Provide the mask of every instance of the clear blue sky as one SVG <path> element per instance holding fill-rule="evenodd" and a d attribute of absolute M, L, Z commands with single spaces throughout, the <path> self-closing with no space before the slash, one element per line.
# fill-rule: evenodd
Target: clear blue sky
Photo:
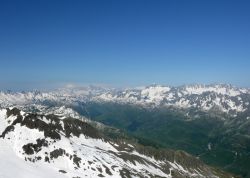
<path fill-rule="evenodd" d="M 41 0 L 23 1 L 1 0 L 0 7 L 0 89 L 12 89 L 43 88 L 69 83 L 88 84 L 107 84 L 117 86 L 137 86 L 155 83 L 170 85 L 179 85 L 189 83 L 229 83 L 240 86 L 250 87 L 250 1 L 246 0 L 222 1 L 202 0 L 112 0 L 92 0 L 86 1 L 72 0 Z"/>

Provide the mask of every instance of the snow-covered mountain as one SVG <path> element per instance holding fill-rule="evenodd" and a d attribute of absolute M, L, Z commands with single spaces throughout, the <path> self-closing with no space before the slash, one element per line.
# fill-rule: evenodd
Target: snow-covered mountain
<path fill-rule="evenodd" d="M 178 108 L 194 108 L 199 109 L 203 111 L 208 111 L 215 108 L 215 107 L 222 112 L 232 114 L 236 114 L 239 112 L 243 112 L 249 109 L 250 95 L 249 89 L 237 88 L 230 85 L 190 85 L 178 87 L 170 87 L 157 85 L 153 85 L 139 89 L 129 89 L 117 92 L 111 91 L 98 96 L 94 99 L 101 101 L 107 101 L 137 104 L 143 105 L 158 106 L 172 106 Z"/>
<path fill-rule="evenodd" d="M 231 177 L 230 175 L 207 166 L 197 159 L 182 151 L 160 150 L 162 151 L 147 148 L 137 144 L 125 140 L 119 139 L 113 140 L 107 137 L 101 132 L 87 123 L 79 119 L 67 117 L 61 114 L 59 116 L 50 114 L 48 115 L 42 115 L 34 113 L 26 113 L 15 108 L 0 109 L 0 166 L 1 168 L 0 177 L 21 177 L 25 178 L 30 177 L 34 178 L 51 177 L 76 177 L 80 178 L 85 177 L 147 177 L 210 177 Z"/>
<path fill-rule="evenodd" d="M 250 90 L 246 88 L 239 88 L 229 85 L 218 84 L 216 85 L 187 85 L 178 87 L 174 87 L 155 85 L 144 87 L 128 89 L 112 89 L 97 87 L 66 88 L 48 92 L 0 92 L 0 105 L 2 108 L 16 106 L 26 109 L 31 107 L 41 110 L 55 105 L 60 106 L 67 106 L 78 105 L 79 103 L 96 102 L 110 102 L 140 105 L 146 107 L 172 107 L 184 109 L 197 109 L 203 111 L 217 110 L 235 117 L 239 113 L 250 112 Z"/>

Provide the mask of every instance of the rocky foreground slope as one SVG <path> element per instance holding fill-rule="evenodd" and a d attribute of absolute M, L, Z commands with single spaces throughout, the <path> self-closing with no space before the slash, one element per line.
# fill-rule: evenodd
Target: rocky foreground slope
<path fill-rule="evenodd" d="M 0 177 L 73 177 L 127 177 L 176 177 L 180 178 L 189 177 L 232 177 L 232 176 L 216 169 L 210 167 L 204 164 L 199 160 L 182 151 L 160 150 L 145 147 L 123 139 L 112 140 L 89 124 L 81 120 L 68 117 L 58 116 L 52 114 L 48 115 L 41 115 L 33 113 L 26 113 L 14 108 L 0 110 Z"/>

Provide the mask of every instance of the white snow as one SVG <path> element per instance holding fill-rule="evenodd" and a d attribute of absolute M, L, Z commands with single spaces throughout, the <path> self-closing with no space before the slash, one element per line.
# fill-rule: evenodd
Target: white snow
<path fill-rule="evenodd" d="M 238 90 L 234 88 L 231 88 L 223 87 L 220 85 L 207 86 L 203 85 L 196 85 L 192 86 L 186 86 L 185 89 L 185 94 L 197 94 L 199 95 L 205 92 L 214 92 L 218 94 L 233 96 L 237 96 L 241 94 L 242 93 Z"/>
<path fill-rule="evenodd" d="M 154 86 L 146 88 L 142 90 L 141 91 L 141 95 L 143 98 L 147 98 L 146 101 L 149 102 L 154 102 L 158 103 L 164 98 L 164 94 L 168 92 L 169 90 L 170 92 L 170 87 L 157 86 Z"/>
<path fill-rule="evenodd" d="M 46 164 L 40 163 L 36 163 L 36 164 L 29 162 L 24 161 L 23 159 L 17 156 L 16 155 L 12 148 L 12 145 L 0 138 L 0 178 L 12 178 L 16 177 L 21 178 L 43 178 L 47 177 L 48 178 L 50 177 L 57 178 L 67 177 L 61 174 L 60 173 L 52 167 Z"/>

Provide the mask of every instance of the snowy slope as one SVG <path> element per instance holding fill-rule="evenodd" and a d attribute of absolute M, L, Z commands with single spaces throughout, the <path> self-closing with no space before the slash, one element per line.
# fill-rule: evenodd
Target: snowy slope
<path fill-rule="evenodd" d="M 153 153 L 141 146 L 122 140 L 110 140 L 92 126 L 80 120 L 71 118 L 66 118 L 62 116 L 31 114 L 23 112 L 15 108 L 11 109 L 1 109 L 0 114 L 0 178 L 13 177 L 48 177 L 116 177 L 189 177 L 228 177 L 229 175 L 217 171 L 205 165 L 200 161 L 183 152 L 166 151 L 162 153 L 160 158 L 156 158 Z M 143 151 L 148 154 L 142 154 Z"/>
<path fill-rule="evenodd" d="M 12 147 L 9 143 L 2 139 L 0 139 L 0 178 L 11 178 L 15 177 L 24 178 L 42 178 L 47 177 L 62 178 L 67 176 L 62 175 L 53 168 L 48 165 L 44 164 L 34 164 L 30 162 L 26 162 L 21 158 L 16 155 Z"/>

